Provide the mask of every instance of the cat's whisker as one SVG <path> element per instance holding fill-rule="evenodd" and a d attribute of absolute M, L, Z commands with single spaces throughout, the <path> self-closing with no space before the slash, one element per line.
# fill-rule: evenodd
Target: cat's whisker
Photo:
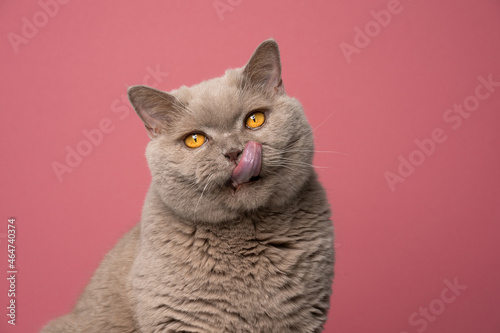
<path fill-rule="evenodd" d="M 292 165 L 309 166 L 315 166 L 311 163 L 309 163 L 298 161 L 291 159 L 282 158 L 281 161 L 282 162 L 285 164 Z"/>
<path fill-rule="evenodd" d="M 336 151 L 317 150 L 299 149 L 285 149 L 272 151 L 271 149 L 268 149 L 268 154 L 278 154 L 294 152 L 304 152 L 323 153 L 328 153 L 339 154 L 348 155 L 350 154 L 342 152 Z"/>
<path fill-rule="evenodd" d="M 287 166 L 303 168 L 304 167 L 311 167 L 315 169 L 329 169 L 329 167 L 321 166 L 310 165 L 294 164 L 288 163 Z M 283 166 L 282 164 L 281 166 Z"/>
<path fill-rule="evenodd" d="M 288 169 L 292 171 L 296 171 L 294 169 L 288 166 L 284 165 L 276 165 L 276 166 Z"/>
<path fill-rule="evenodd" d="M 311 130 L 311 133 L 315 131 L 325 123 L 326 123 L 326 122 L 333 114 L 334 113 L 330 113 L 321 123 Z"/>
<path fill-rule="evenodd" d="M 288 150 L 285 152 L 305 152 L 322 153 L 330 153 L 337 154 L 350 155 L 348 154 L 343 152 L 335 151 L 329 151 L 311 150 Z"/>
<path fill-rule="evenodd" d="M 313 163 L 303 162 L 305 161 L 298 160 L 295 158 L 281 156 L 277 156 L 274 160 L 272 157 L 270 162 L 274 161 L 277 162 L 278 162 L 282 161 L 287 162 L 299 164 L 309 165 L 313 165 Z"/>
<path fill-rule="evenodd" d="M 330 167 L 320 166 L 315 166 L 315 165 L 303 162 L 294 161 L 296 162 L 291 161 L 283 161 L 283 163 L 275 162 L 276 163 L 270 162 L 265 163 L 270 166 L 277 166 L 275 167 L 287 166 L 306 167 L 311 167 L 317 169 L 327 169 Z"/>
<path fill-rule="evenodd" d="M 298 159 L 286 157 L 280 156 L 279 158 L 278 156 L 278 161 L 287 161 L 287 162 L 289 161 L 295 163 L 303 164 L 312 165 L 312 163 L 309 163 L 297 160 Z"/>
<path fill-rule="evenodd" d="M 188 181 L 190 182 L 186 182 L 186 189 L 190 190 L 195 189 L 197 190 L 195 191 L 199 191 L 203 185 L 204 184 L 198 181 Z"/>
<path fill-rule="evenodd" d="M 214 174 L 212 174 L 209 178 L 199 198 L 195 207 L 194 214 L 194 220 L 196 223 L 196 215 L 197 209 L 202 198 L 207 188 L 211 181 L 214 176 Z"/>

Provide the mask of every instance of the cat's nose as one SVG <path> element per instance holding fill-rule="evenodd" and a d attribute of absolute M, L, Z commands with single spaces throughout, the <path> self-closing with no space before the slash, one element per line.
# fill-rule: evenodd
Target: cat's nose
<path fill-rule="evenodd" d="M 238 159 L 240 156 L 242 152 L 242 150 L 232 150 L 225 153 L 224 152 L 224 156 L 230 160 L 232 162 L 237 163 Z"/>

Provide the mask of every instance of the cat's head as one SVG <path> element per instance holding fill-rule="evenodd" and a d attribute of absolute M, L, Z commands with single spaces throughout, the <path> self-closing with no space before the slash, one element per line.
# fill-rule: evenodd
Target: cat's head
<path fill-rule="evenodd" d="M 224 76 L 205 81 L 192 87 L 183 86 L 169 93 L 143 86 L 133 86 L 128 91 L 130 101 L 145 125 L 151 139 L 148 145 L 146 154 L 153 179 L 153 186 L 160 195 L 163 202 L 178 215 L 186 220 L 205 222 L 221 222 L 237 218 L 242 214 L 261 209 L 273 208 L 290 202 L 312 174 L 313 139 L 312 132 L 300 104 L 297 100 L 286 95 L 281 77 L 281 66 L 278 46 L 274 40 L 266 40 L 258 47 L 247 64 L 243 68 L 227 70 Z"/>

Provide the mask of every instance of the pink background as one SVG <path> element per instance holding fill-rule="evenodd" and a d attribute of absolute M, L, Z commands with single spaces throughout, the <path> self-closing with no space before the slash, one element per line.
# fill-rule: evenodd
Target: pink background
<path fill-rule="evenodd" d="M 37 1 L 3 1 L 0 5 L 0 107 L 3 115 L 0 127 L 2 149 L 0 247 L 1 277 L 7 274 L 7 217 L 17 218 L 17 326 L 7 325 L 7 280 L 0 283 L 0 332 L 36 332 L 49 320 L 69 311 L 101 260 L 121 235 L 139 221 L 143 200 L 151 178 L 143 155 L 148 138 L 139 119 L 122 99 L 129 85 L 141 84 L 153 68 L 169 74 L 148 79 L 147 83 L 165 91 L 224 74 L 226 68 L 243 66 L 257 45 L 271 36 L 278 41 L 282 55 L 283 77 L 288 94 L 300 100 L 315 131 L 317 150 L 341 153 L 316 153 L 315 162 L 332 204 L 337 238 L 337 260 L 331 309 L 325 332 L 351 333 L 368 332 L 500 333 L 500 271 L 499 267 L 500 201 L 500 87 L 480 87 L 479 75 L 500 83 L 500 5 L 499 1 L 405 0 L 350 1 L 142 1 L 72 1 L 57 8 L 48 0 L 49 18 Z M 58 179 L 52 163 L 66 164 L 66 148 L 87 150 L 85 132 L 98 128 L 101 122 L 111 122 L 110 129 L 79 164 Z M 397 175 L 401 157 L 416 164 L 413 171 L 399 167 L 404 177 L 391 188 L 385 177 L 386 171 Z M 459 120 L 447 110 L 465 102 L 471 110 L 455 130 Z M 376 22 L 372 13 L 389 9 L 398 14 L 378 15 L 384 26 Z M 357 52 L 346 57 L 340 48 L 358 44 Z M 455 281 L 466 290 L 450 291 L 444 281 Z M 441 131 L 441 143 L 429 144 L 434 130 Z M 357 28 L 367 31 L 373 37 L 355 37 Z M 213 4 L 226 4 L 227 11 L 219 14 Z M 423 153 L 414 140 L 424 141 L 428 156 Z M 37 31 L 29 30 L 26 22 L 37 23 Z M 14 46 L 8 37 L 25 41 Z M 483 99 L 477 106 L 476 89 Z M 429 311 L 426 317 L 418 311 Z"/>

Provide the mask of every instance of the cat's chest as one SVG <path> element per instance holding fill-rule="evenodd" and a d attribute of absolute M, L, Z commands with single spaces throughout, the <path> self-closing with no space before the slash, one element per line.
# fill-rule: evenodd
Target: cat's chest
<path fill-rule="evenodd" d="M 318 244 L 317 240 L 325 236 L 323 231 L 319 228 L 313 228 L 296 213 L 294 214 L 248 218 L 216 228 L 208 226 L 189 229 L 177 229 L 165 236 L 164 246 L 160 249 L 151 249 L 165 258 L 163 269 L 167 277 L 190 280 L 191 285 L 198 285 L 202 284 L 201 289 L 207 288 L 224 290 L 240 294 L 254 293 L 253 288 L 271 293 L 271 291 L 282 287 L 292 279 L 299 283 L 300 278 L 296 273 L 298 267 L 307 267 L 307 256 Z M 330 223 L 326 218 L 325 223 Z"/>
<path fill-rule="evenodd" d="M 191 268 L 193 275 L 203 275 L 208 277 L 215 285 L 220 284 L 227 290 L 234 289 L 241 294 L 253 288 L 263 289 L 267 287 L 276 288 L 278 278 L 285 279 L 300 258 L 302 244 L 298 244 L 296 239 L 284 241 L 284 236 L 267 235 L 257 230 L 235 230 L 226 234 L 215 233 L 205 230 L 199 230 L 195 236 L 192 245 L 186 255 L 191 258 L 196 257 L 198 259 Z"/>
<path fill-rule="evenodd" d="M 297 243 L 295 247 L 278 241 L 274 244 L 269 244 L 270 239 L 263 241 L 255 239 L 236 239 L 200 240 L 198 245 L 194 242 L 189 256 L 185 258 L 186 265 L 181 268 L 178 262 L 171 278 L 177 281 L 170 291 L 171 296 L 181 299 L 191 299 L 202 300 L 226 313 L 238 313 L 238 320 L 244 319 L 251 323 L 258 320 L 263 316 L 278 319 L 288 312 L 283 309 L 288 299 L 293 299 L 307 290 L 307 282 L 304 278 L 308 263 L 303 260 L 306 256 Z M 196 261 L 187 258 L 197 257 Z M 296 300 L 294 306 L 298 305 Z"/>
<path fill-rule="evenodd" d="M 252 221 L 245 221 L 217 229 L 196 227 L 171 229 L 168 234 L 157 233 L 153 242 L 145 243 L 140 255 L 142 259 L 136 266 L 134 284 L 137 297 L 142 301 L 140 307 L 147 311 L 152 311 L 161 323 L 168 317 L 176 318 L 179 313 L 193 320 L 199 320 L 217 327 L 226 327 L 228 332 L 237 332 L 230 327 L 248 327 L 247 332 L 253 332 L 252 328 L 261 325 L 262 329 L 255 330 L 281 332 L 280 325 L 288 318 L 297 317 L 300 311 L 311 311 L 311 298 L 319 293 L 318 280 L 326 281 L 331 277 L 327 268 L 331 261 L 331 233 L 326 228 L 330 223 L 327 217 L 316 216 L 314 225 L 296 217 L 292 219 L 276 218 L 265 224 L 258 225 Z"/>

